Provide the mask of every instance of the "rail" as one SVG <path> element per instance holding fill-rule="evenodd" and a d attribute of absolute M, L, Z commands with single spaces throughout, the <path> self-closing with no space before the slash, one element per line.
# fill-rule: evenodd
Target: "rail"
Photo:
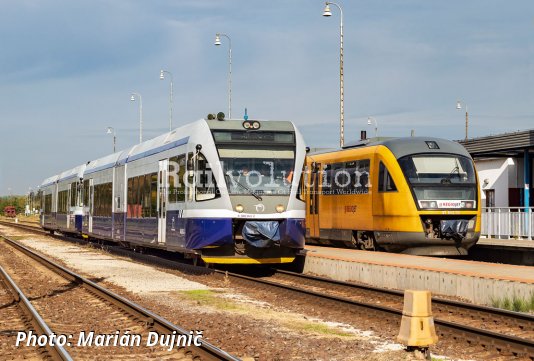
<path fill-rule="evenodd" d="M 534 214 L 533 207 L 528 208 L 520 207 L 482 207 L 481 231 L 481 235 L 488 238 L 509 239 L 523 239 L 532 240 L 534 235 Z"/>
<path fill-rule="evenodd" d="M 188 331 L 168 321 L 162 317 L 123 297 L 101 286 L 90 280 L 83 277 L 39 254 L 17 242 L 1 234 L 0 236 L 5 242 L 63 277 L 71 281 L 81 285 L 93 293 L 98 295 L 127 312 L 145 321 L 153 328 L 162 333 L 176 333 L 179 335 L 189 335 Z M 201 345 L 195 348 L 195 357 L 200 356 L 201 359 L 238 361 L 239 359 L 206 341 L 200 340 Z M 44 329 L 43 333 L 49 333 L 50 329 Z"/>
<path fill-rule="evenodd" d="M 9 289 L 12 294 L 14 299 L 31 321 L 31 322 L 40 335 L 49 335 L 53 334 L 46 322 L 36 310 L 25 295 L 4 269 L 0 265 L 0 276 L 5 284 Z M 60 344 L 47 344 L 45 347 L 53 360 L 72 361 L 73 359 L 65 349 Z"/>

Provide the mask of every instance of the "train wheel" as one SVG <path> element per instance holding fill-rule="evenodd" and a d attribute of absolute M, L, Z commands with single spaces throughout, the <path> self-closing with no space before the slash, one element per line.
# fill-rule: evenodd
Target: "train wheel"
<path fill-rule="evenodd" d="M 377 244 L 373 233 L 367 233 L 362 236 L 362 249 L 368 251 L 376 251 L 378 250 L 378 246 Z"/>
<path fill-rule="evenodd" d="M 350 241 L 344 241 L 344 245 L 348 248 L 356 249 L 360 248 L 360 241 L 359 243 L 357 237 L 353 232 L 353 234 Z"/>

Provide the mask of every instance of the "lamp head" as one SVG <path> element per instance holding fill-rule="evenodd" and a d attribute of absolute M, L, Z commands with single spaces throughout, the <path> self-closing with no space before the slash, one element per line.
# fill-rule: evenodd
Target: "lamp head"
<path fill-rule="evenodd" d="M 130 99 L 131 101 L 135 101 L 135 96 L 132 94 Z"/>
<path fill-rule="evenodd" d="M 368 117 L 367 124 L 370 125 L 372 124 L 371 119 L 372 118 Z"/>
<path fill-rule="evenodd" d="M 328 3 L 327 1 L 323 12 L 323 16 L 328 17 L 332 16 L 331 10 L 329 5 L 329 1 Z"/>
<path fill-rule="evenodd" d="M 214 45 L 218 46 L 221 45 L 220 34 L 216 34 Z"/>
<path fill-rule="evenodd" d="M 460 110 L 461 108 L 462 110 L 462 106 L 460 101 L 457 101 L 456 109 Z"/>
<path fill-rule="evenodd" d="M 164 80 L 164 73 L 163 69 L 161 70 L 160 71 L 160 79 L 163 80 Z"/>
<path fill-rule="evenodd" d="M 112 134 L 113 127 L 112 129 L 112 127 L 108 127 L 107 130 L 107 134 Z"/>

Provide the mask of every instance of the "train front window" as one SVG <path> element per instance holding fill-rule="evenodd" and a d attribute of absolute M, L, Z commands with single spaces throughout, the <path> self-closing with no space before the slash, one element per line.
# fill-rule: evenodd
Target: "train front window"
<path fill-rule="evenodd" d="M 289 195 L 293 178 L 295 157 L 294 148 L 279 149 L 265 149 L 235 148 L 231 149 L 225 148 L 220 148 L 219 152 L 227 187 L 230 195 L 244 195 L 249 194 L 256 197 L 260 197 L 266 195 Z"/>
<path fill-rule="evenodd" d="M 476 198 L 477 194 L 475 170 L 471 159 L 463 156 L 455 155 L 441 154 L 439 155 L 421 155 L 407 156 L 399 159 L 399 163 L 403 172 L 415 195 L 419 208 L 424 209 L 465 208 L 476 208 Z"/>

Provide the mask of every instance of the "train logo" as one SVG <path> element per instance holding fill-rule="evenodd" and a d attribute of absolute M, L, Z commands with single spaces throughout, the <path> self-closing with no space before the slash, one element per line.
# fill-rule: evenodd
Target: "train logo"
<path fill-rule="evenodd" d="M 256 212 L 261 213 L 262 213 L 265 211 L 265 207 L 264 204 L 260 203 L 259 203 L 255 205 L 254 206 L 256 210 Z"/>

